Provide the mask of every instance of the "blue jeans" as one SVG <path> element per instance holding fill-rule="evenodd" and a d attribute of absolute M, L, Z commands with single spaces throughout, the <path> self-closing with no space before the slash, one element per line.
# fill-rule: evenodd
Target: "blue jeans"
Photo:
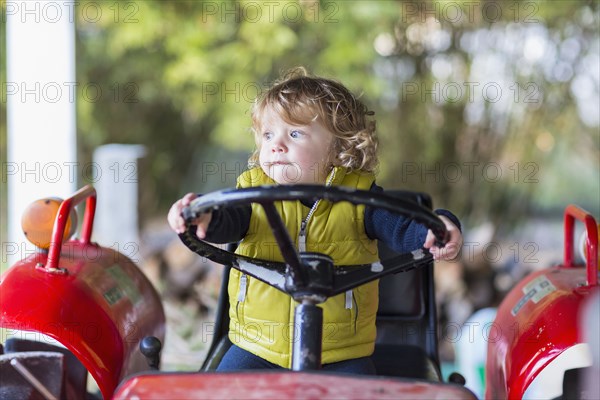
<path fill-rule="evenodd" d="M 249 352 L 233 344 L 224 355 L 217 369 L 218 372 L 229 371 L 234 371 L 254 369 L 285 369 Z M 323 365 L 322 369 L 326 371 L 333 372 L 368 375 L 376 375 L 375 367 L 370 357 L 362 357 Z"/>

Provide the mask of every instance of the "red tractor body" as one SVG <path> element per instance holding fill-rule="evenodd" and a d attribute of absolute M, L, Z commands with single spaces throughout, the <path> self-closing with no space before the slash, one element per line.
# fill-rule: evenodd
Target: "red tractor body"
<path fill-rule="evenodd" d="M 519 283 L 505 298 L 500 306 L 495 320 L 489 334 L 486 370 L 486 398 L 522 398 L 529 386 L 543 369 L 565 351 L 584 341 L 581 334 L 580 311 L 592 294 L 598 291 L 598 238 L 597 223 L 591 215 L 574 206 L 568 206 L 565 212 L 565 233 L 564 260 L 563 264 L 532 273 Z M 576 218 L 585 224 L 587 234 L 585 266 L 575 264 L 573 240 L 574 232 L 574 223 Z"/>
<path fill-rule="evenodd" d="M 161 301 L 150 282 L 130 259 L 115 251 L 90 242 L 95 206 L 95 190 L 87 186 L 69 199 L 65 200 L 59 210 L 49 251 L 36 253 L 16 263 L 2 277 L 0 283 L 0 302 L 1 306 L 0 325 L 10 333 L 16 331 L 37 332 L 55 339 L 72 352 L 92 375 L 105 398 L 110 398 L 118 383 L 127 375 L 149 369 L 146 360 L 137 347 L 142 337 L 151 335 L 164 339 L 165 319 Z M 81 240 L 72 240 L 63 244 L 62 235 L 65 220 L 73 206 L 84 199 L 88 199 Z M 29 339 L 33 337 L 29 334 L 24 334 Z M 35 339 L 41 340 L 41 335 Z"/>

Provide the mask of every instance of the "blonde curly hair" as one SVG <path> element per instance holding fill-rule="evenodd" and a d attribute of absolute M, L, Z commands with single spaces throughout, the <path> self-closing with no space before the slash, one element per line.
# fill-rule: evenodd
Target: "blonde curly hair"
<path fill-rule="evenodd" d="M 378 142 L 375 121 L 366 118 L 374 114 L 343 85 L 333 80 L 312 76 L 301 66 L 289 71 L 269 89 L 259 95 L 251 109 L 252 129 L 257 147 L 248 160 L 248 164 L 250 168 L 259 166 L 259 156 L 261 141 L 261 122 L 267 109 L 271 109 L 278 113 L 287 123 L 295 125 L 307 125 L 316 120 L 335 135 L 334 146 L 335 156 L 332 160 L 332 166 L 346 167 L 349 171 L 356 170 L 367 172 L 375 172 L 378 162 L 377 154 Z"/>

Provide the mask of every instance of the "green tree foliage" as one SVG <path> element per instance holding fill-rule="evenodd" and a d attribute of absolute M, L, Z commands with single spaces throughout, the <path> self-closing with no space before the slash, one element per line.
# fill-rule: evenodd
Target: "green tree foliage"
<path fill-rule="evenodd" d="M 380 184 L 389 187 L 426 191 L 433 195 L 435 204 L 453 209 L 468 222 L 517 220 L 535 205 L 563 207 L 566 202 L 578 201 L 598 212 L 598 111 L 588 107 L 598 95 L 598 10 L 596 2 L 563 1 L 483 2 L 455 1 L 183 1 L 80 2 L 77 6 L 77 69 L 79 85 L 103 89 L 103 96 L 81 95 L 78 104 L 79 147 L 82 159 L 89 158 L 94 147 L 111 142 L 144 144 L 149 149 L 141 171 L 143 208 L 147 214 L 163 213 L 175 198 L 188 190 L 204 191 L 208 185 L 203 161 L 220 159 L 217 169 L 236 172 L 245 162 L 245 155 L 253 149 L 248 110 L 255 95 L 288 68 L 301 64 L 316 73 L 342 80 L 375 110 L 381 144 Z M 232 185 L 220 172 L 212 187 Z"/>
<path fill-rule="evenodd" d="M 589 160 L 588 171 L 568 171 L 574 175 L 597 176 L 596 171 L 589 171 L 598 161 L 597 110 L 596 121 L 586 126 L 578 116 L 577 103 L 581 94 L 573 90 L 573 81 L 593 72 L 585 69 L 586 59 L 598 59 L 597 44 L 598 17 L 597 10 L 582 3 L 562 1 L 550 4 L 542 2 L 487 2 L 473 8 L 473 3 L 464 2 L 463 10 L 472 10 L 462 15 L 471 23 L 464 25 L 455 21 L 457 3 L 442 2 L 418 3 L 416 8 L 404 6 L 405 13 L 396 26 L 395 51 L 387 58 L 397 58 L 416 70 L 408 80 L 404 78 L 397 84 L 402 87 L 397 115 L 397 126 L 403 126 L 395 137 L 397 145 L 385 148 L 399 153 L 388 166 L 393 171 L 405 171 L 398 176 L 411 186 L 422 188 L 474 221 L 490 219 L 497 224 L 517 220 L 531 208 L 532 202 L 556 205 L 543 196 L 561 197 L 551 177 L 560 175 L 566 161 L 558 159 L 562 147 L 566 146 L 580 155 L 584 151 Z M 586 184 L 587 198 L 580 200 L 595 208 L 598 200 L 598 185 L 588 186 L 585 179 L 578 184 Z M 573 189 L 560 200 L 574 202 Z M 431 17 L 431 10 L 436 10 L 437 19 Z"/>

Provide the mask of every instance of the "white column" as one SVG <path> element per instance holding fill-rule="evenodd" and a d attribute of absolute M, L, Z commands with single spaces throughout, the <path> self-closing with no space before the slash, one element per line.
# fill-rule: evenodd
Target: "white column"
<path fill-rule="evenodd" d="M 145 148 L 141 145 L 113 144 L 106 144 L 95 149 L 93 156 L 95 167 L 101 172 L 94 183 L 97 194 L 97 203 L 92 240 L 104 246 L 109 247 L 126 255 L 134 261 L 139 261 L 139 235 L 138 212 L 138 159 L 144 156 Z"/>
<path fill-rule="evenodd" d="M 6 31 L 7 81 L 5 86 L 7 102 L 7 160 L 2 163 L 3 180 L 6 175 L 8 187 L 8 238 L 2 238 L 2 256 L 10 265 L 33 251 L 33 247 L 26 240 L 21 230 L 20 221 L 24 208 L 34 200 L 48 196 L 67 197 L 75 191 L 80 167 L 76 163 L 76 144 L 75 101 L 77 89 L 75 78 L 75 38 L 74 33 L 75 10 L 73 1 L 7 1 L 6 2 Z"/>

